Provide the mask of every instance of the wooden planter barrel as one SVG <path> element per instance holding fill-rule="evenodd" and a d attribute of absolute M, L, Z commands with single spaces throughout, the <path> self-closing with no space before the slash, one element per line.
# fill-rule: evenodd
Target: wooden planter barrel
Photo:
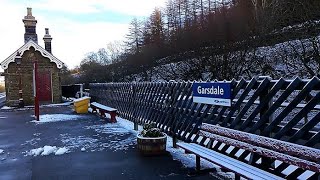
<path fill-rule="evenodd" d="M 158 155 L 162 154 L 166 152 L 166 145 L 167 137 L 166 135 L 162 137 L 143 137 L 139 135 L 137 137 L 137 143 L 138 149 L 142 155 Z"/>

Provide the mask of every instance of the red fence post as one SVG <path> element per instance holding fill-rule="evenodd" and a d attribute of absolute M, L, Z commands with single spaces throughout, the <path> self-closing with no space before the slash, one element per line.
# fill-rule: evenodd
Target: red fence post
<path fill-rule="evenodd" d="M 35 108 L 34 106 L 35 112 L 35 116 L 37 121 L 41 120 L 39 118 L 39 101 L 37 92 L 38 90 L 38 66 L 37 61 L 34 61 L 34 98 Z"/>

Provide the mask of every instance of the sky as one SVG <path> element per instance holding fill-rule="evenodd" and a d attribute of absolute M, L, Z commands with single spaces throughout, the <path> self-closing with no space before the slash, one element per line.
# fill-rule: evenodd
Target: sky
<path fill-rule="evenodd" d="M 164 7 L 166 0 L 0 0 L 0 15 L 1 19 L 0 28 L 0 62 L 7 58 L 16 50 L 24 44 L 24 25 L 22 20 L 27 14 L 27 7 L 31 7 L 33 16 L 38 20 L 36 31 L 38 35 L 38 44 L 44 48 L 43 37 L 45 33 L 45 28 L 49 28 L 50 35 L 52 36 L 52 54 L 65 63 L 69 68 L 73 68 L 78 65 L 88 52 L 96 51 L 100 48 L 106 48 L 108 43 L 118 41 L 122 42 L 127 34 L 130 21 L 135 17 L 141 19 L 149 16 L 155 7 Z"/>

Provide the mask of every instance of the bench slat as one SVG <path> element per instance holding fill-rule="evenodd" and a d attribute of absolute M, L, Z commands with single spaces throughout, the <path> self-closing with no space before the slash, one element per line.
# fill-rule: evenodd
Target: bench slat
<path fill-rule="evenodd" d="M 216 140 L 220 142 L 246 150 L 257 153 L 258 154 L 266 157 L 270 157 L 290 164 L 295 165 L 304 169 L 310 170 L 316 172 L 320 172 L 320 164 L 319 164 L 302 159 L 292 156 L 274 151 L 268 149 L 243 142 L 237 140 L 211 133 L 206 131 L 200 130 L 198 134 L 201 136 L 203 136 Z"/>
<path fill-rule="evenodd" d="M 112 108 L 101 104 L 96 102 L 92 102 L 94 103 L 91 103 L 91 105 L 97 107 L 97 108 L 112 112 L 113 111 L 117 111 L 117 109 Z"/>
<path fill-rule="evenodd" d="M 320 150 L 318 149 L 308 147 L 292 143 L 279 140 L 261 136 L 244 132 L 223 127 L 215 125 L 205 123 L 204 122 L 200 128 L 200 129 L 216 134 L 217 134 L 228 137 L 234 139 L 238 139 L 245 142 L 255 145 L 264 147 L 269 148 L 273 150 L 287 154 L 291 154 L 290 155 L 303 157 L 309 160 L 316 162 L 320 161 Z"/>
<path fill-rule="evenodd" d="M 284 179 L 282 178 L 262 170 L 248 164 L 242 162 L 235 159 L 222 154 L 207 148 L 194 143 L 177 143 L 177 147 L 178 146 L 199 156 L 207 160 L 218 164 L 232 171 L 240 174 L 248 178 L 255 179 L 263 179 L 267 180 L 274 179 Z"/>

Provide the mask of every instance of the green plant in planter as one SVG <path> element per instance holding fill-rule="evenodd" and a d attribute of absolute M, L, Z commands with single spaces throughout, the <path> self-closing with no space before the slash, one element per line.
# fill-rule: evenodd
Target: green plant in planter
<path fill-rule="evenodd" d="M 155 123 L 149 123 L 151 124 L 146 124 L 143 126 L 143 130 L 138 134 L 137 139 L 137 148 L 141 154 L 146 155 L 160 155 L 165 153 L 166 151 L 166 149 L 167 137 L 165 133 L 161 132 L 159 128 L 157 128 Z"/>
<path fill-rule="evenodd" d="M 146 137 L 162 137 L 166 135 L 162 132 L 161 131 L 160 129 L 156 127 L 156 123 L 152 122 L 154 123 L 148 123 L 144 124 L 143 129 L 140 134 L 141 136 Z"/>

